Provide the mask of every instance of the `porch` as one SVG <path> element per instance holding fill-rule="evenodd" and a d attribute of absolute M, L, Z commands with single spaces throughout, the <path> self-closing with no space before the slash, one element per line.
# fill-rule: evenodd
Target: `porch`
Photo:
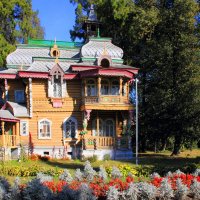
<path fill-rule="evenodd" d="M 8 148 L 6 147 L 12 148 L 16 148 L 19 144 L 20 140 L 19 133 L 19 124 L 20 120 L 16 118 L 7 110 L 0 110 L 0 147 Z"/>

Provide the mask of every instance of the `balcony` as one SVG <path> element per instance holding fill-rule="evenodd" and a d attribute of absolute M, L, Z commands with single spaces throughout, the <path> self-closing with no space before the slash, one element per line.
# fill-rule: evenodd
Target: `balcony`
<path fill-rule="evenodd" d="M 81 110 L 96 110 L 132 110 L 134 106 L 130 104 L 129 99 L 129 85 L 127 81 L 121 77 L 115 79 L 111 78 L 112 79 L 98 77 L 97 79 L 87 79 L 83 80 L 84 84 L 83 83 L 84 86 L 82 92 L 83 96 L 82 101 Z"/>
<path fill-rule="evenodd" d="M 84 139 L 84 143 L 85 149 L 110 149 L 112 147 L 116 149 L 131 149 L 131 139 L 128 137 L 110 137 L 94 136 L 90 136 Z"/>
<path fill-rule="evenodd" d="M 128 100 L 127 96 L 118 96 L 110 95 L 106 95 L 104 96 L 87 96 L 83 98 L 82 107 L 81 105 L 81 110 L 93 109 L 100 110 L 131 110 L 133 109 L 133 105 L 129 103 L 129 98 Z"/>

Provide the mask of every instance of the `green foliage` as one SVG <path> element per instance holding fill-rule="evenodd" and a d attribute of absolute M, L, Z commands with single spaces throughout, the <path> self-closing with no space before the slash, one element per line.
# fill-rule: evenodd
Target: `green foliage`
<path fill-rule="evenodd" d="M 105 161 L 107 161 L 111 160 L 111 158 L 110 154 L 105 154 L 103 157 L 104 162 Z"/>
<path fill-rule="evenodd" d="M 5 0 L 0 0 L 0 34 L 1 32 L 0 39 L 0 67 L 4 66 L 5 64 L 5 59 L 8 53 L 9 53 L 15 49 L 15 47 L 14 47 L 16 43 L 26 43 L 28 39 L 28 37 L 35 38 L 43 38 L 44 34 L 44 30 L 43 29 L 40 25 L 40 21 L 38 17 L 38 13 L 36 10 L 36 12 L 32 10 L 32 5 L 30 0 L 13 0 L 9 1 Z"/>
<path fill-rule="evenodd" d="M 163 150 L 166 146 L 169 137 L 173 137 L 173 154 L 178 154 L 183 144 L 192 144 L 199 139 L 200 133 L 200 98 L 199 47 L 199 21 L 195 21 L 199 13 L 199 2 L 192 0 L 162 1 L 153 0 L 149 1 L 140 0 L 136 1 L 128 0 L 110 0 L 106 1 L 98 0 L 94 1 L 90 0 L 83 1 L 79 0 L 71 0 L 76 6 L 76 20 L 74 29 L 71 33 L 72 40 L 77 37 L 85 39 L 85 35 L 81 23 L 86 19 L 91 2 L 95 4 L 98 18 L 103 24 L 101 30 L 101 36 L 112 36 L 113 42 L 124 50 L 124 54 L 125 64 L 129 64 L 140 68 L 139 78 L 140 112 L 139 116 L 140 128 L 140 147 L 141 151 L 145 151 L 147 144 L 155 144 L 156 149 Z"/>

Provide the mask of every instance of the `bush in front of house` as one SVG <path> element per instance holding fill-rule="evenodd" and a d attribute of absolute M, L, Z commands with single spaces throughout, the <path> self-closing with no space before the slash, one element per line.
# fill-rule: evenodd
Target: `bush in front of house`
<path fill-rule="evenodd" d="M 150 200 L 182 200 L 190 198 L 196 200 L 200 199 L 200 181 L 199 170 L 197 170 L 192 174 L 186 174 L 178 170 L 175 172 L 169 172 L 164 177 L 159 175 L 158 173 L 152 173 L 147 181 L 134 181 L 134 176 L 130 175 L 123 177 L 119 169 L 115 167 L 111 170 L 112 178 L 106 179 L 107 172 L 102 166 L 97 173 L 92 167 L 90 163 L 86 161 L 84 170 L 77 169 L 73 177 L 68 170 L 64 170 L 60 176 L 60 180 L 56 181 L 53 181 L 52 177 L 41 172 L 37 174 L 36 178 L 24 185 L 20 184 L 19 178 L 16 179 L 15 183 L 10 185 L 6 179 L 0 176 L 0 200 L 33 200 L 57 200 L 55 199 L 64 200 L 107 200 Z"/>

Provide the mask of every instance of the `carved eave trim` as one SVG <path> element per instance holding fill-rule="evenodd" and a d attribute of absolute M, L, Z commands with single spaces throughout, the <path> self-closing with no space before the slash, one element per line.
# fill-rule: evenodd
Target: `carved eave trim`
<path fill-rule="evenodd" d="M 33 72 L 23 71 L 19 71 L 18 73 L 19 77 L 24 78 L 41 78 L 48 79 L 48 74 L 50 73 L 44 72 Z"/>
<path fill-rule="evenodd" d="M 78 66 L 72 65 L 71 68 L 72 71 L 78 72 L 87 70 L 91 70 L 101 68 L 101 66 L 83 66 L 85 65 L 81 66 Z"/>
<path fill-rule="evenodd" d="M 20 122 L 20 120 L 18 119 L 12 119 L 4 118 L 0 118 L 0 121 L 15 122 Z"/>
<path fill-rule="evenodd" d="M 13 74 L 1 73 L 0 75 L 0 79 L 16 79 L 17 78 L 17 74 Z"/>
<path fill-rule="evenodd" d="M 65 81 L 66 80 L 79 79 L 79 75 L 77 74 L 65 74 L 64 77 Z"/>
<path fill-rule="evenodd" d="M 126 77 L 132 79 L 135 75 L 135 74 L 126 70 L 122 70 L 110 69 L 96 69 L 92 70 L 88 70 L 81 72 L 80 71 L 80 76 L 81 78 L 95 76 L 100 76 L 98 75 L 105 76 L 111 76 L 115 77 L 117 76 Z"/>

